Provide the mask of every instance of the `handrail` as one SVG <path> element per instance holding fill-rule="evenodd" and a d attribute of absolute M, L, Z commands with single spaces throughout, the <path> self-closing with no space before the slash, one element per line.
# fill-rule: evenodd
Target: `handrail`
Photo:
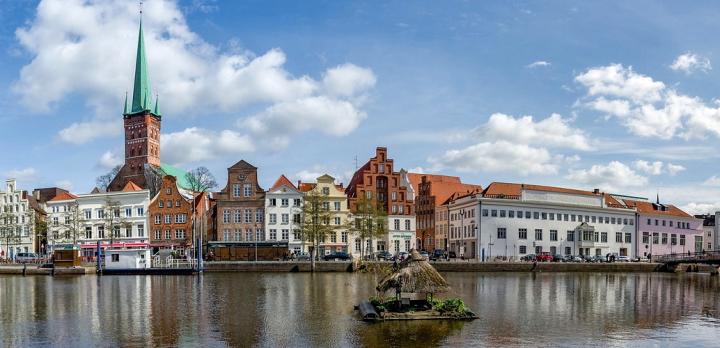
<path fill-rule="evenodd" d="M 653 256 L 652 255 L 652 260 L 658 262 L 664 263 L 671 262 L 686 261 L 709 260 L 720 260 L 720 250 L 713 250 L 709 251 L 692 252 L 680 253 L 675 253 Z"/>

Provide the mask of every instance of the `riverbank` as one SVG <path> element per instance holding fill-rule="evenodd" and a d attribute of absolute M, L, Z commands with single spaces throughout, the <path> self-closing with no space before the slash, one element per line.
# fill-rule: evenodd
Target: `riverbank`
<path fill-rule="evenodd" d="M 659 263 L 630 263 L 626 262 L 604 263 L 542 263 L 514 262 L 434 262 L 430 263 L 440 272 L 599 272 L 622 273 L 641 273 L 662 271 Z M 208 273 L 221 272 L 259 272 L 278 273 L 311 272 L 311 263 L 307 261 L 284 262 L 280 261 L 265 261 L 255 262 L 230 261 L 226 262 L 205 262 L 203 271 Z M 358 270 L 358 262 L 315 262 L 315 272 L 354 272 Z M 95 274 L 95 266 L 88 266 L 76 268 L 55 268 L 55 275 L 72 275 Z M 25 268 L 24 275 L 52 275 L 52 269 L 44 268 L 39 268 L 35 265 L 29 265 Z M 23 265 L 1 265 L 0 274 L 6 274 L 23 275 Z M 392 265 L 388 262 L 364 262 L 363 265 L 373 268 Z"/>

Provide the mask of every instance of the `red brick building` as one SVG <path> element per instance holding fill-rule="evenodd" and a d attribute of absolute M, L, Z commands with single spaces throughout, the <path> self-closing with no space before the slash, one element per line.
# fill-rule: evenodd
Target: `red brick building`
<path fill-rule="evenodd" d="M 415 248 L 415 204 L 413 198 L 413 189 L 405 171 L 395 171 L 395 165 L 393 160 L 388 158 L 386 147 L 377 147 L 376 155 L 355 172 L 345 192 L 348 198 L 350 212 L 355 211 L 358 198 L 364 196 L 369 199 L 375 199 L 384 209 L 388 215 L 388 226 L 389 232 L 386 238 L 374 241 L 376 245 L 369 245 L 368 250 L 373 251 L 389 250 L 392 254 Z M 370 240 L 363 243 L 369 244 Z"/>
<path fill-rule="evenodd" d="M 430 252 L 436 249 L 441 249 L 446 250 L 446 242 L 447 238 L 442 233 L 436 233 L 436 223 L 437 215 L 442 213 L 441 205 L 446 201 L 454 194 L 463 194 L 471 192 L 479 192 L 482 190 L 481 185 L 463 184 L 459 177 L 453 176 L 422 174 L 409 173 L 410 180 L 413 185 L 415 193 L 416 218 L 417 222 L 416 233 L 418 241 L 418 249 Z"/>
<path fill-rule="evenodd" d="M 264 216 L 265 192 L 259 185 L 257 174 L 257 168 L 243 160 L 228 168 L 228 180 L 225 188 L 215 194 L 215 209 L 216 227 L 215 240 L 221 242 L 251 242 L 256 240 L 264 241 Z"/>
<path fill-rule="evenodd" d="M 178 187 L 176 178 L 172 176 L 164 176 L 162 179 L 162 185 L 159 191 L 149 204 L 150 228 L 151 232 L 149 237 L 150 245 L 153 249 L 153 253 L 160 249 L 174 249 L 178 251 L 182 254 L 193 245 L 192 238 L 192 224 L 191 219 L 193 210 L 192 205 L 192 196 L 182 190 Z"/>

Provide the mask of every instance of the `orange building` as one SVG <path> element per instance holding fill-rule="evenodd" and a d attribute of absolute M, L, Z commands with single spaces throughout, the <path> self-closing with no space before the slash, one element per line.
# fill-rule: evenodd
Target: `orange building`
<path fill-rule="evenodd" d="M 192 246 L 191 219 L 193 210 L 192 205 L 192 195 L 187 191 L 180 189 L 177 183 L 177 179 L 173 176 L 169 176 L 162 177 L 162 184 L 160 189 L 154 198 L 150 201 L 149 208 L 151 229 L 150 238 L 150 245 L 153 249 L 153 253 L 160 249 L 175 249 L 182 255 L 186 250 Z"/>

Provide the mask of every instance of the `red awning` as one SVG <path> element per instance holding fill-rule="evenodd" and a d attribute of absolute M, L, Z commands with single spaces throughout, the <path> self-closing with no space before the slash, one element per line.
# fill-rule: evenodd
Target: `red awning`
<path fill-rule="evenodd" d="M 139 247 L 149 247 L 149 243 L 115 243 L 113 244 L 100 244 L 101 248 L 106 248 L 110 247 L 115 248 Z M 93 249 L 97 247 L 97 244 L 81 244 L 81 248 L 89 248 Z"/>

